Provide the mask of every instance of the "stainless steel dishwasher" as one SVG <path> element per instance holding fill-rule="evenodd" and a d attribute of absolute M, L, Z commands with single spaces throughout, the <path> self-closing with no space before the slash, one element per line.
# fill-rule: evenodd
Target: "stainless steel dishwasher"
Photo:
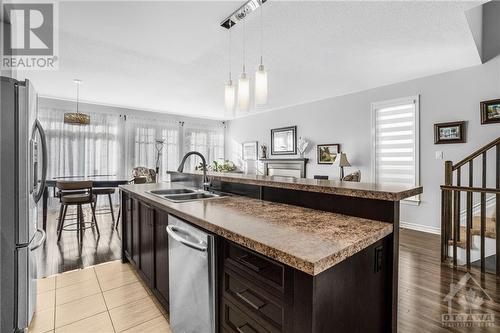
<path fill-rule="evenodd" d="M 169 214 L 167 230 L 169 237 L 169 287 L 170 323 L 173 333 L 215 333 L 215 259 L 214 236 L 207 233 Z"/>

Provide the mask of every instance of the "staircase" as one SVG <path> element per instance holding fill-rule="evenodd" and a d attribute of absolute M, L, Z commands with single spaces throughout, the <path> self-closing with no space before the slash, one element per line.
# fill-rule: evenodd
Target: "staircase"
<path fill-rule="evenodd" d="M 445 161 L 445 184 L 441 186 L 442 197 L 441 232 L 441 258 L 443 262 L 451 261 L 454 267 L 463 266 L 468 270 L 477 263 L 483 273 L 487 271 L 487 262 L 493 262 L 493 272 L 500 277 L 500 254 L 500 232 L 500 137 L 453 165 L 451 161 Z M 481 163 L 480 186 L 475 185 L 474 178 L 474 161 Z M 490 150 L 495 151 L 494 168 L 487 169 L 488 164 L 487 157 Z M 462 172 L 467 174 L 467 185 L 462 185 Z M 494 179 L 495 186 L 488 187 L 487 184 L 490 179 Z M 479 202 L 474 206 L 474 198 L 479 198 Z M 465 205 L 465 210 L 461 210 L 461 205 Z"/>

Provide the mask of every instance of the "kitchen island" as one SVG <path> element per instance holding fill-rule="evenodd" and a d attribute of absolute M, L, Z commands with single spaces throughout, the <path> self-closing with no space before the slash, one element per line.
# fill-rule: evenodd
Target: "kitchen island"
<path fill-rule="evenodd" d="M 198 175 L 182 174 L 172 178 L 183 182 L 122 186 L 123 246 L 123 259 L 132 263 L 138 269 L 140 276 L 168 309 L 168 238 L 165 231 L 169 213 L 217 236 L 217 326 L 221 332 L 395 332 L 397 301 L 397 235 L 399 199 L 421 193 L 421 188 L 402 190 L 379 188 L 371 192 L 358 186 L 353 196 L 346 185 L 332 193 L 324 192 L 327 183 L 320 184 L 323 189 L 314 192 L 300 184 L 301 189 L 285 188 L 278 180 L 275 188 L 272 179 L 263 179 L 264 183 L 233 178 L 229 182 L 212 175 L 213 186 L 235 195 L 213 199 L 176 203 L 151 194 L 150 190 L 177 188 L 197 185 Z M 358 214 L 345 214 L 357 204 L 338 206 L 336 202 L 345 203 L 345 200 L 358 201 Z M 391 211 L 382 213 L 378 210 L 385 207 Z"/>

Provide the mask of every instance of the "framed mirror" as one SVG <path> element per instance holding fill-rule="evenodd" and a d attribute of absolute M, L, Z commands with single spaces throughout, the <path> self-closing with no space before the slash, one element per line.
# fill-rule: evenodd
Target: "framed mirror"
<path fill-rule="evenodd" d="M 277 128 L 271 130 L 271 155 L 295 155 L 297 152 L 297 126 L 288 126 L 290 127 Z"/>
<path fill-rule="evenodd" d="M 243 142 L 242 145 L 242 159 L 243 161 L 252 160 L 257 160 L 258 142 L 256 141 L 251 141 L 249 142 Z"/>

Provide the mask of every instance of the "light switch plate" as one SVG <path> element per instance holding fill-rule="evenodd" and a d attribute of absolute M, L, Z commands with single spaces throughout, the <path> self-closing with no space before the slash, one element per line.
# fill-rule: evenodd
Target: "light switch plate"
<path fill-rule="evenodd" d="M 436 151 L 435 154 L 435 159 L 438 160 L 442 160 L 444 156 L 443 151 Z"/>

